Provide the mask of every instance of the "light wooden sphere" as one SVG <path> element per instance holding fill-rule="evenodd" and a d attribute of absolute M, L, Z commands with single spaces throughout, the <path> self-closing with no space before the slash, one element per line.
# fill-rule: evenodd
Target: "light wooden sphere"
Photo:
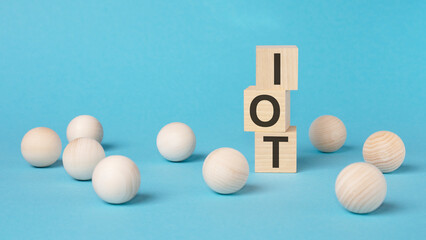
<path fill-rule="evenodd" d="M 87 115 L 80 115 L 71 120 L 67 128 L 67 138 L 69 142 L 73 141 L 75 139 L 83 137 L 87 138 L 91 138 L 96 140 L 100 143 L 102 142 L 103 136 L 103 128 L 101 124 L 95 117 Z"/>
<path fill-rule="evenodd" d="M 116 156 L 110 156 L 101 160 L 95 168 L 92 178 L 92 183 L 95 191 L 100 198 L 109 203 L 116 204 L 120 204 L 129 201 L 135 197 L 140 187 L 140 173 L 138 168 L 134 162 L 125 156 L 114 155 Z"/>
<path fill-rule="evenodd" d="M 66 171 L 69 175 L 78 180 L 89 180 L 92 178 L 92 174 L 96 166 L 101 160 L 105 158 L 105 153 L 103 148 L 100 143 L 93 139 L 87 138 L 78 138 L 69 143 L 66 147 L 63 154 L 63 164 Z"/>
<path fill-rule="evenodd" d="M 311 142 L 319 151 L 326 152 L 334 152 L 341 148 L 345 142 L 347 135 L 345 126 L 342 121 L 338 118 L 334 116 L 329 115 L 325 115 L 319 117 L 313 121 L 310 127 L 309 132 L 309 137 Z"/>
<path fill-rule="evenodd" d="M 219 148 L 210 153 L 205 160 L 203 166 L 203 176 L 205 181 L 210 188 L 215 191 L 221 194 L 229 194 L 234 193 L 240 190 L 246 183 L 249 173 L 249 166 L 247 161 L 243 154 L 236 150 L 231 148 Z"/>
<path fill-rule="evenodd" d="M 383 202 L 386 196 L 387 186 L 385 178 L 380 170 L 371 164 L 363 162 L 359 162 L 348 165 L 340 172 L 335 183 L 335 189 L 336 195 L 340 203 L 348 210 L 355 213 L 368 213 L 373 211 L 379 207 Z"/>
<path fill-rule="evenodd" d="M 196 140 L 195 135 L 191 128 L 185 124 L 179 122 L 175 122 L 165 125 L 159 132 L 157 136 L 157 147 L 161 155 L 168 160 L 176 162 L 178 161 L 182 161 L 190 157 L 194 150 L 196 145 Z"/>
<path fill-rule="evenodd" d="M 61 156 L 62 146 L 60 138 L 56 132 L 51 129 L 44 127 L 38 127 L 33 129 L 32 129 L 25 134 L 21 142 L 21 152 L 25 160 L 32 165 L 36 167 L 44 167 L 52 165 Z"/>
<path fill-rule="evenodd" d="M 365 161 L 374 165 L 378 168 L 385 173 L 391 172 L 399 168 L 403 162 L 405 158 L 405 146 L 403 142 L 399 136 L 391 132 L 387 131 L 379 131 L 369 136 L 365 142 L 363 148 L 363 156 Z"/>

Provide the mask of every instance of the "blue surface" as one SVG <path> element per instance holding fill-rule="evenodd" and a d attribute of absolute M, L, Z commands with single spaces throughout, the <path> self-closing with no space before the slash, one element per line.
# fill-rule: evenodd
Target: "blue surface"
<path fill-rule="evenodd" d="M 185 1 L 159 2 L 115 1 L 0 1 L 0 126 L 2 155 L 0 159 L 0 239 L 128 239 L 308 239 L 359 239 L 364 238 L 387 239 L 420 239 L 426 235 L 425 126 L 426 78 L 425 23 L 426 1 L 420 1 L 330 1 L 257 1 Z M 255 45 L 297 45 L 299 49 L 299 91 L 292 93 L 291 123 L 298 126 L 298 174 L 254 174 L 254 133 L 243 133 L 243 89 L 255 83 Z M 136 162 L 142 174 L 139 195 L 128 204 L 117 206 L 106 204 L 97 197 L 90 182 L 75 181 L 65 173 L 61 161 L 48 168 L 32 168 L 20 155 L 20 140 L 27 131 L 38 126 L 46 126 L 58 132 L 65 148 L 67 123 L 79 114 L 89 114 L 99 118 L 105 129 L 104 145 L 107 155 L 119 154 L 127 156 Z M 347 212 L 339 204 L 334 193 L 334 183 L 338 172 L 350 163 L 362 161 L 362 145 L 368 136 L 377 130 L 389 130 L 398 134 L 405 142 L 407 153 L 403 166 L 393 173 L 385 175 L 388 185 L 388 193 L 384 204 L 374 214 L 358 215 Z M 246 156 L 250 165 L 250 174 L 246 188 L 237 194 L 228 196 L 216 195 L 204 183 L 201 171 L 204 157 L 213 150 L 223 146 L 236 148 Z M 185 122 L 192 127 L 198 140 L 195 155 L 186 162 L 172 163 L 161 158 L 155 146 L 156 135 L 162 126 L 173 121 Z M 315 150 L 308 140 L 308 126 L 317 117 L 326 114 L 336 115 L 347 125 L 348 137 L 345 146 L 335 154 L 323 154 Z"/>

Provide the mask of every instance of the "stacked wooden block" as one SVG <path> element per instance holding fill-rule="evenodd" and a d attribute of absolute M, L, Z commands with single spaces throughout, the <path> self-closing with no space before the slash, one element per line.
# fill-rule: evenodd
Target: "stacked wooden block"
<path fill-rule="evenodd" d="M 244 90 L 244 131 L 255 131 L 255 172 L 296 172 L 297 156 L 297 131 L 295 126 L 290 126 L 290 90 L 298 90 L 298 48 L 295 46 L 256 46 L 256 86 L 251 86 Z"/>

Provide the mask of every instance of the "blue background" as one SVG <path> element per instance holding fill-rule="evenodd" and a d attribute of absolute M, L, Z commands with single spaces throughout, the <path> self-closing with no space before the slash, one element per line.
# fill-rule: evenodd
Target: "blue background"
<path fill-rule="evenodd" d="M 112 238 L 247 239 L 348 238 L 414 239 L 426 236 L 425 125 L 426 80 L 425 39 L 426 1 L 260 1 L 145 1 L 3 1 L 0 5 L 0 142 L 2 156 L 0 162 L 0 239 L 71 239 Z M 298 126 L 298 174 L 270 174 L 254 173 L 254 133 L 243 132 L 243 89 L 255 83 L 255 45 L 297 45 L 299 49 L 299 90 L 292 92 L 291 123 Z M 98 118 L 104 126 L 104 145 L 107 155 L 121 154 L 134 159 L 141 171 L 141 186 L 138 196 L 130 203 L 118 206 L 106 204 L 96 196 L 90 181 L 78 182 L 67 175 L 60 161 L 48 168 L 32 168 L 20 155 L 20 142 L 24 134 L 33 127 L 45 126 L 57 131 L 66 146 L 66 127 L 70 120 L 79 114 L 89 114 Z M 371 215 L 357 215 L 345 211 L 335 198 L 334 183 L 338 172 L 350 163 L 362 161 L 362 145 L 369 135 L 381 129 L 396 132 L 405 142 L 407 152 L 404 164 L 394 173 L 386 174 L 388 193 L 383 205 Z M 226 196 L 215 194 L 204 183 L 201 172 L 204 157 L 214 149 L 227 146 L 237 149 L 247 157 L 250 165 L 250 175 L 246 187 L 237 194 Z M 197 138 L 197 147 L 193 157 L 182 163 L 172 163 L 162 159 L 155 146 L 156 135 L 162 126 L 173 121 L 183 121 L 193 128 Z M 323 114 L 337 115 L 346 124 L 348 136 L 345 146 L 334 154 L 319 153 L 309 142 L 308 131 L 311 121 Z"/>

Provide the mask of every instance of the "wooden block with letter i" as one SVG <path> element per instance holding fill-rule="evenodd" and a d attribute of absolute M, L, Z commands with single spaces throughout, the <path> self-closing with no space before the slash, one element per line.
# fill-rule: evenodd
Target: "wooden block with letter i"
<path fill-rule="evenodd" d="M 295 125 L 288 128 L 287 132 L 255 132 L 255 172 L 270 172 L 291 173 L 295 173 L 297 170 L 297 129 Z"/>
<path fill-rule="evenodd" d="M 244 90 L 244 131 L 251 131 L 274 132 L 285 132 L 290 125 L 290 91 L 284 90 L 278 87 L 273 87 L 269 89 L 263 89 L 256 86 L 251 86 Z"/>
<path fill-rule="evenodd" d="M 298 90 L 298 48 L 295 46 L 256 46 L 256 86 L 258 86 L 266 89 L 275 86 L 279 86 L 283 89 L 288 90 Z"/>

